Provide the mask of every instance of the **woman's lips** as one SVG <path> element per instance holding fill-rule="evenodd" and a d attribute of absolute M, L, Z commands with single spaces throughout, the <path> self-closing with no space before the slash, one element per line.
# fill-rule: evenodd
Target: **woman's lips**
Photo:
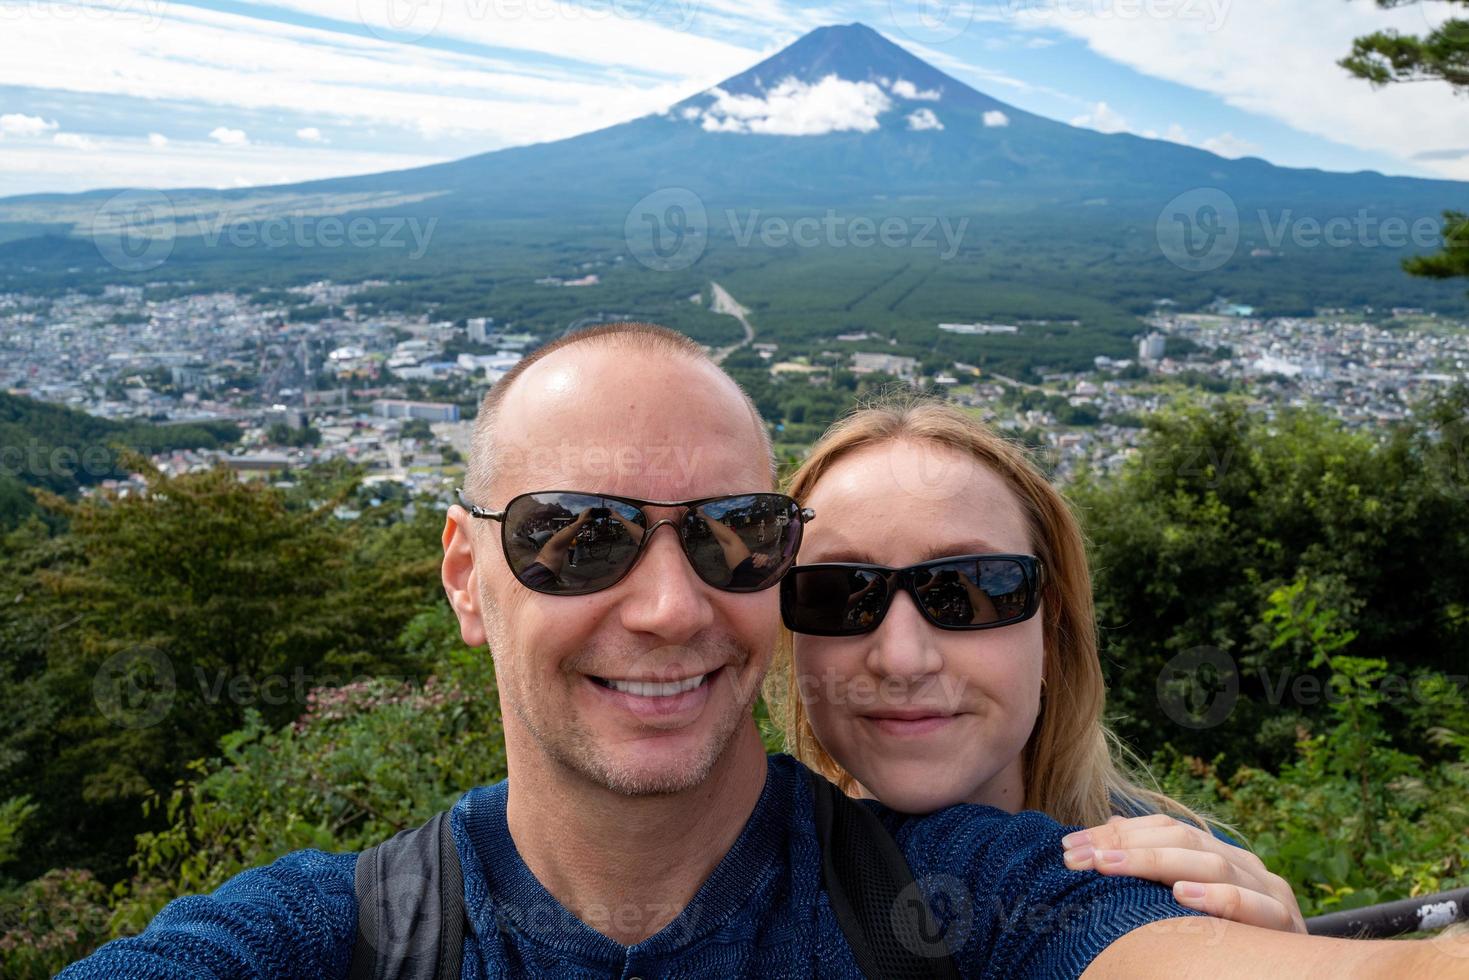
<path fill-rule="evenodd" d="M 941 730 L 953 722 L 956 716 L 951 714 L 908 712 L 896 712 L 877 715 L 863 715 L 863 720 L 870 723 L 882 734 L 897 737 L 909 737 L 926 735 Z"/>

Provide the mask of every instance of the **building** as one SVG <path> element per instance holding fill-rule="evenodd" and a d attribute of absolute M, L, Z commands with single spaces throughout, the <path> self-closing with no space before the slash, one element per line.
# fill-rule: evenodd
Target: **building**
<path fill-rule="evenodd" d="M 876 353 L 859 352 L 853 354 L 852 372 L 856 374 L 875 373 L 889 374 L 907 380 L 915 379 L 920 364 L 916 358 Z"/>
<path fill-rule="evenodd" d="M 1155 332 L 1151 332 L 1139 341 L 1138 352 L 1139 361 L 1157 361 L 1163 357 L 1166 347 L 1166 337 L 1162 334 Z"/>
<path fill-rule="evenodd" d="M 426 402 L 401 399 L 377 399 L 372 402 L 372 411 L 375 416 L 390 418 L 421 418 L 429 421 L 450 422 L 459 421 L 459 410 L 457 405 L 450 403 Z"/>
<path fill-rule="evenodd" d="M 489 338 L 494 330 L 494 317 L 476 317 L 467 319 L 467 332 L 469 341 L 476 344 L 484 345 L 490 343 Z"/>

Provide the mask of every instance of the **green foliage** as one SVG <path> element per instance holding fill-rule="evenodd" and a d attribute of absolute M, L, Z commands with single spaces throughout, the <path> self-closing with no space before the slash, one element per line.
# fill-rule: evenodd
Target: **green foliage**
<path fill-rule="evenodd" d="M 0 805 L 0 867 L 13 861 L 20 851 L 22 834 L 28 821 L 33 817 L 38 808 L 29 795 L 10 798 Z"/>
<path fill-rule="evenodd" d="M 1392 83 L 1434 80 L 1446 82 L 1457 91 L 1469 87 L 1469 20 L 1449 19 L 1422 36 L 1404 35 L 1394 30 L 1381 31 L 1354 39 L 1351 54 L 1337 62 L 1352 74 L 1379 87 Z M 1421 0 L 1376 0 L 1380 7 L 1390 8 Z M 1448 0 L 1463 5 L 1466 0 Z"/>
<path fill-rule="evenodd" d="M 296 447 L 304 447 L 320 445 L 321 440 L 321 434 L 319 430 L 310 426 L 295 427 L 282 423 L 274 423 L 268 429 L 266 435 L 267 441 L 273 445 Z"/>
<path fill-rule="evenodd" d="M 24 885 L 0 894 L 0 974 L 11 980 L 43 980 L 53 976 L 62 967 L 86 955 L 112 936 L 109 925 L 110 912 L 107 889 L 86 870 L 60 869 L 51 871 Z"/>
<path fill-rule="evenodd" d="M 1170 742 L 1187 754 L 1210 757 L 1223 750 L 1231 765 L 1254 764 L 1273 768 L 1293 756 L 1296 725 L 1315 728 L 1331 718 L 1321 691 L 1327 674 L 1303 636 L 1278 640 L 1260 620 L 1274 590 L 1304 577 L 1318 605 L 1335 611 L 1335 629 L 1357 631 L 1354 649 L 1406 679 L 1433 672 L 1463 677 L 1468 639 L 1462 596 L 1469 595 L 1469 490 L 1463 453 L 1469 442 L 1469 391 L 1461 389 L 1419 410 L 1413 425 L 1379 435 L 1348 432 L 1318 411 L 1291 410 L 1269 419 L 1236 400 L 1191 403 L 1152 418 L 1139 454 L 1116 479 L 1083 478 L 1071 492 L 1089 533 L 1111 706 L 1122 713 L 1118 728 L 1147 755 Z M 1239 701 L 1219 727 L 1187 729 L 1157 710 L 1155 682 L 1171 657 L 1208 647 L 1232 657 L 1239 668 Z M 1381 709 L 1398 747 L 1418 752 L 1433 721 L 1405 697 L 1395 697 Z"/>
<path fill-rule="evenodd" d="M 1443 81 L 1459 94 L 1469 88 L 1469 20 L 1450 18 L 1423 35 L 1404 35 L 1395 30 L 1380 31 L 1354 39 L 1350 54 L 1337 63 L 1347 71 L 1377 87 L 1404 82 Z M 1444 211 L 1444 249 L 1437 254 L 1403 259 L 1403 266 L 1411 275 L 1439 279 L 1469 276 L 1469 216 L 1459 210 Z M 1389 8 L 1416 3 L 1423 0 L 1376 0 L 1379 7 Z M 1467 0 L 1447 0 L 1464 6 Z"/>
<path fill-rule="evenodd" d="M 299 715 L 308 689 L 370 675 L 405 673 L 421 676 L 427 668 L 394 642 L 397 632 L 437 593 L 435 516 L 426 512 L 413 522 L 337 521 L 329 516 L 339 497 L 308 506 L 261 482 L 241 483 L 224 468 L 172 478 L 150 473 L 148 494 L 73 504 L 51 497 L 46 504 L 64 515 L 70 532 L 55 538 L 18 531 L 10 539 L 18 548 L 0 568 L 0 637 L 9 641 L 0 656 L 0 674 L 16 707 L 0 724 L 0 798 L 30 792 L 40 809 L 33 840 L 18 864 L 28 876 L 56 866 L 87 866 L 108 882 L 122 873 L 131 836 L 150 825 L 138 802 L 173 783 L 189 760 L 205 755 L 254 708 L 274 728 Z"/>
<path fill-rule="evenodd" d="M 1469 742 L 1449 733 L 1458 757 L 1435 764 L 1391 747 L 1382 721 L 1385 661 L 1346 654 L 1356 636 L 1340 626 L 1337 610 L 1320 607 L 1304 579 L 1273 591 L 1263 618 L 1272 629 L 1276 648 L 1302 642 L 1311 650 L 1310 664 L 1329 668 L 1330 725 L 1315 735 L 1300 731 L 1296 757 L 1275 774 L 1253 767 L 1240 768 L 1228 781 L 1219 775 L 1218 764 L 1187 758 L 1170 748 L 1153 759 L 1166 790 L 1194 801 L 1242 831 L 1265 864 L 1291 882 L 1306 916 L 1450 889 L 1469 883 Z"/>
<path fill-rule="evenodd" d="M 219 448 L 237 442 L 240 432 L 234 422 L 209 422 L 181 425 L 158 425 L 115 422 L 72 409 L 0 391 L 0 532 L 18 526 L 29 514 L 42 514 L 26 488 L 36 488 L 71 497 L 81 487 L 128 476 L 123 457 L 127 449 L 150 453 L 186 448 Z"/>

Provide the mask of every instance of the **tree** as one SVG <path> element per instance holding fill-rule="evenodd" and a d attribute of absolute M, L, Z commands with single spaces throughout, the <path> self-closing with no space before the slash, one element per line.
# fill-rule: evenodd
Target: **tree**
<path fill-rule="evenodd" d="M 1365 79 L 1375 87 L 1407 82 L 1441 81 L 1450 85 L 1457 94 L 1469 90 L 1469 19 L 1452 18 L 1422 36 L 1400 34 L 1394 30 L 1380 31 L 1354 39 L 1351 54 L 1337 62 L 1355 76 Z M 1443 212 L 1445 247 L 1439 254 L 1405 259 L 1403 268 L 1413 275 L 1439 279 L 1469 276 L 1469 214 L 1455 209 Z M 1376 0 L 1377 6 L 1387 9 L 1419 3 L 1423 0 Z M 1469 6 L 1469 0 L 1442 0 L 1447 3 Z"/>
<path fill-rule="evenodd" d="M 1319 604 L 1339 611 L 1362 657 L 1385 660 L 1403 679 L 1431 671 L 1462 676 L 1469 621 L 1463 598 L 1469 591 L 1469 391 L 1462 388 L 1415 412 L 1416 423 L 1384 435 L 1348 431 L 1318 410 L 1289 411 L 1270 419 L 1235 399 L 1202 401 L 1150 419 L 1140 454 L 1114 479 L 1082 478 L 1072 492 L 1091 540 L 1103 658 L 1112 705 L 1124 713 L 1118 728 L 1149 754 L 1169 741 L 1185 752 L 1210 756 L 1226 750 L 1232 763 L 1274 765 L 1292 756 L 1299 726 L 1324 725 L 1329 713 L 1319 687 L 1326 679 L 1306 645 L 1275 646 L 1258 625 L 1274 591 L 1302 577 L 1312 581 Z M 1179 657 L 1186 668 L 1216 661 L 1237 669 L 1237 699 L 1228 713 L 1196 728 L 1160 709 L 1159 682 Z M 1427 742 L 1429 718 L 1415 720 L 1408 704 L 1386 705 L 1399 746 Z M 1316 694 L 1301 695 L 1295 685 L 1302 677 Z"/>
<path fill-rule="evenodd" d="M 153 471 L 140 456 L 127 461 L 149 478 L 146 494 L 71 503 L 43 493 L 43 505 L 66 516 L 68 532 L 48 538 L 34 521 L 6 540 L 15 548 L 0 565 L 0 640 L 0 674 L 14 705 L 0 724 L 0 801 L 29 791 L 40 809 L 22 867 L 33 873 L 63 863 L 90 867 L 106 880 L 118 876 L 132 836 L 141 829 L 139 801 L 173 783 L 189 761 L 211 751 L 221 735 L 240 726 L 253 708 L 272 726 L 289 722 L 304 710 L 307 690 L 377 674 L 421 675 L 425 667 L 405 655 L 395 639 L 405 623 L 437 594 L 437 514 L 427 507 L 413 523 L 344 522 L 330 516 L 353 484 L 314 506 L 293 506 L 286 492 L 262 483 L 241 483 L 225 468 L 170 478 Z"/>

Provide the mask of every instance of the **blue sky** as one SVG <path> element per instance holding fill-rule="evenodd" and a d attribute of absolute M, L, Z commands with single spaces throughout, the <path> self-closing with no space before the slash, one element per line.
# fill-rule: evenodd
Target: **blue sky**
<path fill-rule="evenodd" d="M 1469 107 L 1440 84 L 1403 85 L 1375 91 L 1334 65 L 1356 35 L 1387 27 L 1418 33 L 1448 16 L 1448 3 L 1428 2 L 1386 11 L 1364 0 L 933 0 L 805 4 L 772 0 L 281 0 L 269 4 L 231 0 L 0 0 L 0 195 L 124 186 L 223 187 L 266 184 L 404 167 L 565 136 L 657 111 L 750 66 L 817 25 L 861 21 L 968 84 L 1020 108 L 1074 124 L 1186 142 L 1232 156 L 1255 155 L 1283 165 L 1469 179 Z"/>

